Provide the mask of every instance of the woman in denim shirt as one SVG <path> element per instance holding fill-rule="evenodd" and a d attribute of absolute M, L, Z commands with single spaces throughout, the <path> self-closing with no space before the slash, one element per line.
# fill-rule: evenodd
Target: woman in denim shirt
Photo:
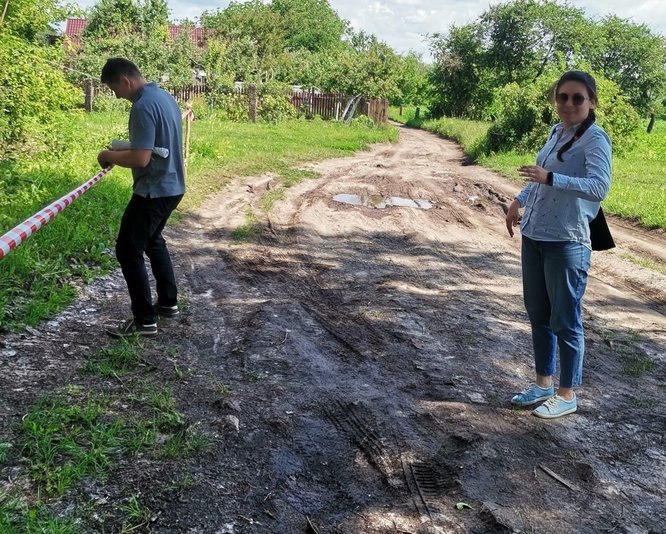
<path fill-rule="evenodd" d="M 519 220 L 519 208 L 525 208 L 520 225 L 522 240 L 521 252 L 524 300 L 531 325 L 536 375 L 536 381 L 511 399 L 514 405 L 527 406 L 546 401 L 532 412 L 537 416 L 552 419 L 577 411 L 577 402 L 573 387 L 581 385 L 584 350 L 584 336 L 582 318 L 582 299 L 585 291 L 590 264 L 591 248 L 589 222 L 598 214 L 600 203 L 609 191 L 611 179 L 611 141 L 603 129 L 596 124 L 594 110 L 597 105 L 596 83 L 588 73 L 570 70 L 562 76 L 555 87 L 555 102 L 561 122 L 554 127 L 548 140 L 537 156 L 537 164 L 520 167 L 519 172 L 528 182 L 509 207 L 506 219 L 507 232 L 512 236 Z M 555 372 L 558 346 L 560 357 L 560 386 L 555 390 L 552 378 Z"/>

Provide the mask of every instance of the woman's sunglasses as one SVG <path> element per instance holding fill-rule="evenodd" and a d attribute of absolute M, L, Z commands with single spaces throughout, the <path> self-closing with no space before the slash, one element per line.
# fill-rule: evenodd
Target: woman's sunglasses
<path fill-rule="evenodd" d="M 571 96 L 571 101 L 574 106 L 581 106 L 585 101 L 589 99 L 589 98 L 580 93 L 576 93 Z M 566 93 L 557 93 L 555 96 L 555 101 L 559 104 L 565 104 L 568 102 L 570 95 Z"/>

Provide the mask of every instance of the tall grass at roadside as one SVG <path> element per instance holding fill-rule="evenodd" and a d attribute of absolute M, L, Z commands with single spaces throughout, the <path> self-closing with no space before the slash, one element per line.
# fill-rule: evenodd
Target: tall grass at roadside
<path fill-rule="evenodd" d="M 131 174 L 127 169 L 116 168 L 97 185 L 50 223 L 0 262 L 0 333 L 22 324 L 33 324 L 66 306 L 76 294 L 71 281 L 88 281 L 101 271 L 116 265 L 112 250 L 120 218 L 131 192 Z M 350 154 L 372 143 L 398 139 L 394 128 L 370 128 L 358 124 L 347 125 L 319 120 L 311 121 L 293 121 L 275 124 L 241 124 L 222 121 L 212 112 L 208 117 L 193 123 L 187 187 L 188 191 L 179 209 L 183 211 L 196 207 L 210 194 L 219 190 L 234 176 L 274 172 L 289 181 L 297 166 L 309 161 Z M 48 204 L 76 187 L 99 171 L 95 156 L 114 138 L 127 138 L 127 113 L 115 111 L 104 113 L 73 113 L 63 118 L 54 134 L 53 151 L 35 151 L 30 158 L 0 162 L 0 235 Z"/>
<path fill-rule="evenodd" d="M 636 221 L 650 228 L 666 228 L 666 157 L 666 120 L 658 120 L 651 135 L 643 130 L 637 134 L 636 142 L 633 148 L 613 157 L 613 170 L 611 191 L 604 201 L 604 208 L 607 212 Z M 533 163 L 536 155 L 513 152 L 483 154 L 483 139 L 490 123 L 451 118 L 443 118 L 435 120 L 424 120 L 419 127 L 455 141 L 460 144 L 467 154 L 479 164 L 516 181 L 522 183 L 522 179 L 518 175 L 517 169 L 520 165 Z"/>

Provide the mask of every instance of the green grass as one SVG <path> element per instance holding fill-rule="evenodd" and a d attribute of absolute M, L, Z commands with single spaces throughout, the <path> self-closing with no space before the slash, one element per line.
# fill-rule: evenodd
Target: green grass
<path fill-rule="evenodd" d="M 108 347 L 104 347 L 97 351 L 87 363 L 85 369 L 89 372 L 118 378 L 125 375 L 139 364 L 141 360 L 141 352 L 136 340 L 130 339 L 122 339 Z"/>
<path fill-rule="evenodd" d="M 172 391 L 166 386 L 151 386 L 145 375 L 132 385 L 137 394 L 128 394 L 127 389 L 114 393 L 106 387 L 104 395 L 78 386 L 70 386 L 60 391 L 45 393 L 27 413 L 20 425 L 20 429 L 13 447 L 4 444 L 3 451 L 11 454 L 12 449 L 17 450 L 11 460 L 27 466 L 25 481 L 15 481 L 11 494 L 0 492 L 0 532 L 9 534 L 38 533 L 72 534 L 80 532 L 75 519 L 80 512 L 73 511 L 68 519 L 53 518 L 48 508 L 85 477 L 103 479 L 122 461 L 126 461 L 140 452 L 162 460 L 175 459 L 205 452 L 213 443 L 197 422 L 187 423 L 182 413 L 177 410 Z M 150 520 L 150 513 L 133 495 L 118 509 L 122 525 L 121 532 L 131 532 L 141 529 Z"/>
<path fill-rule="evenodd" d="M 0 333 L 27 324 L 32 325 L 62 309 L 75 297 L 72 280 L 88 280 L 116 265 L 112 251 L 120 218 L 131 193 L 131 174 L 127 169 L 115 168 L 109 175 L 50 223 L 0 261 Z M 313 174 L 297 168 L 305 163 L 326 158 L 348 155 L 375 142 L 396 141 L 398 132 L 393 128 L 372 128 L 357 124 L 348 125 L 320 120 L 297 120 L 274 124 L 232 123 L 218 119 L 213 112 L 207 118 L 193 122 L 186 195 L 179 208 L 180 212 L 196 208 L 209 195 L 220 190 L 234 177 L 274 172 L 279 176 L 284 189 Z M 30 158 L 0 161 L 0 234 L 5 232 L 81 184 L 99 171 L 95 155 L 114 138 L 126 138 L 127 113 L 118 111 L 104 113 L 72 113 L 62 118 L 56 129 L 59 133 L 55 146 L 31 154 Z M 247 228 L 239 230 L 238 239 L 252 238 L 256 229 L 250 222 Z M 280 191 L 263 201 L 262 210 L 268 211 L 280 197 Z"/>

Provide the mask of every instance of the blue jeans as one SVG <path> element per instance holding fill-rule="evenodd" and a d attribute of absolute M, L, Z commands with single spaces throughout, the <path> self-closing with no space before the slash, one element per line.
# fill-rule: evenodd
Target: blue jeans
<path fill-rule="evenodd" d="M 560 387 L 571 388 L 581 384 L 584 352 L 584 336 L 582 318 L 582 300 L 586 287 L 591 255 L 591 250 L 578 242 L 552 242 L 536 241 L 522 236 L 522 265 L 524 301 L 531 325 L 536 373 L 543 376 L 551 376 L 555 373 L 557 349 L 559 346 L 560 360 Z"/>

